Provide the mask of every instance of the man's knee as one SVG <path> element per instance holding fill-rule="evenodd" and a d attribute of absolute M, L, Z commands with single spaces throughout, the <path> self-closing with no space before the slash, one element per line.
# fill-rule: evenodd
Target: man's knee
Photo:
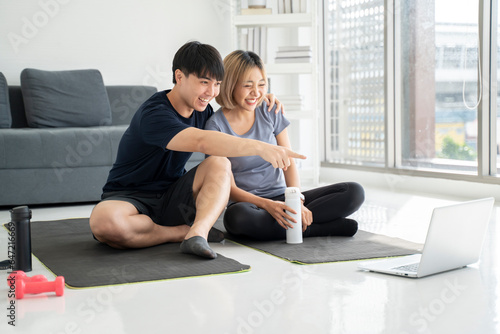
<path fill-rule="evenodd" d="M 91 231 L 98 240 L 111 246 L 118 248 L 124 247 L 124 246 L 131 236 L 129 230 L 125 228 L 124 220 L 118 213 L 111 210 L 107 211 L 102 208 L 96 207 L 92 213 L 89 222 Z"/>
<path fill-rule="evenodd" d="M 231 171 L 231 165 L 230 160 L 225 157 L 211 156 L 204 160 L 204 161 L 207 165 L 207 167 L 211 172 L 216 171 L 224 172 L 226 173 L 230 173 Z"/>
<path fill-rule="evenodd" d="M 202 162 L 197 171 L 199 180 L 202 180 L 201 184 L 205 184 L 206 182 L 213 183 L 214 181 L 220 186 L 226 187 L 230 187 L 230 182 L 232 173 L 231 170 L 231 164 L 229 160 L 224 157 L 210 156 Z"/>
<path fill-rule="evenodd" d="M 211 156 L 204 160 L 197 170 L 193 185 L 193 194 L 197 204 L 197 208 L 202 207 L 205 203 L 209 205 L 214 201 L 218 201 L 222 198 L 229 198 L 231 186 L 231 166 L 230 162 L 227 158 Z M 199 198 L 199 196 L 203 189 L 203 196 Z"/>

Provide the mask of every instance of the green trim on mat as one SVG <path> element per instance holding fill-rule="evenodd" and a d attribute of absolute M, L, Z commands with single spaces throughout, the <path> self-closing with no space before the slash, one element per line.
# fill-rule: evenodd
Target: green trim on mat
<path fill-rule="evenodd" d="M 227 238 L 225 239 L 235 244 L 243 246 L 260 252 L 266 254 L 293 264 L 306 265 L 312 265 L 325 264 L 338 263 L 353 262 L 364 261 L 379 260 L 391 258 L 396 258 L 404 256 L 408 256 L 406 255 L 390 256 L 384 257 L 380 257 L 368 258 L 348 260 L 329 261 L 325 262 L 307 263 L 302 262 L 295 260 L 290 260 L 260 249 L 249 246 Z"/>
<path fill-rule="evenodd" d="M 250 249 L 255 250 L 264 254 L 270 255 L 274 257 L 285 261 L 291 263 L 304 265 L 308 265 L 310 264 L 299 262 L 300 261 L 289 260 L 287 259 L 268 252 L 263 250 L 246 245 L 230 239 L 225 239 L 237 245 L 243 246 Z M 310 263 L 313 264 L 320 264 L 318 263 Z"/>
<path fill-rule="evenodd" d="M 252 269 L 250 265 L 249 268 L 231 272 L 227 272 L 214 274 L 201 275 L 193 276 L 188 276 L 171 278 L 154 280 L 150 280 L 137 282 L 121 283 L 104 285 L 84 287 L 75 287 L 70 285 L 65 282 L 65 287 L 75 290 L 84 290 L 96 288 L 101 288 L 115 286 L 133 285 L 136 284 L 167 281 L 186 279 L 200 277 L 221 276 L 221 275 L 241 273 L 248 272 Z M 43 265 L 55 278 L 57 275 L 33 254 L 31 255 Z"/>
<path fill-rule="evenodd" d="M 83 290 L 97 288 L 101 288 L 115 286 L 133 285 L 136 284 L 156 282 L 179 280 L 200 277 L 220 276 L 223 275 L 241 273 L 249 272 L 251 270 L 251 266 L 247 269 L 243 269 L 236 271 L 226 272 L 222 273 L 201 275 L 179 277 L 163 279 L 151 280 L 136 282 L 122 283 L 103 285 L 84 287 L 76 287 L 72 286 L 65 282 L 65 286 L 70 289 L 75 290 Z M 48 267 L 36 256 L 31 252 L 32 257 L 38 261 L 47 271 L 55 277 L 58 276 Z M 88 217 L 82 217 L 78 218 L 71 218 L 55 220 L 54 221 L 63 221 L 69 219 L 85 219 Z M 1 224 L 5 230 L 9 233 L 9 230 L 6 225 L 10 223 L 9 221 L 8 223 Z M 45 222 L 52 222 L 51 219 Z M 38 222 L 43 222 L 45 221 L 37 221 Z"/>

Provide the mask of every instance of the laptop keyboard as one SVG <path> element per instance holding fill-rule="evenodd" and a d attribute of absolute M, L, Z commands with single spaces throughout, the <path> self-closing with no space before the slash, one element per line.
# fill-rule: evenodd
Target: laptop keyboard
<path fill-rule="evenodd" d="M 405 265 L 393 268 L 395 270 L 401 270 L 411 272 L 417 272 L 419 264 L 420 263 L 412 263 L 414 264 Z"/>

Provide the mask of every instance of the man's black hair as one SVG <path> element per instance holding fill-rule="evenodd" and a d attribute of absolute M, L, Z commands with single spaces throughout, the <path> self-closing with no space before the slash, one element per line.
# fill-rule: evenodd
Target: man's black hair
<path fill-rule="evenodd" d="M 177 51 L 174 57 L 172 68 L 173 76 L 173 83 L 176 85 L 175 72 L 178 68 L 187 76 L 194 73 L 197 77 L 204 77 L 216 79 L 217 81 L 221 81 L 223 79 L 224 69 L 222 58 L 219 52 L 212 46 L 195 41 L 193 41 L 185 44 Z"/>

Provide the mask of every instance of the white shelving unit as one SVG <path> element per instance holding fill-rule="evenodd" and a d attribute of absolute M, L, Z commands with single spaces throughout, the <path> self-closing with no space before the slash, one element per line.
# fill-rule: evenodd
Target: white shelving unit
<path fill-rule="evenodd" d="M 265 15 L 241 15 L 241 0 L 233 0 L 233 8 L 231 18 L 232 31 L 231 32 L 233 49 L 243 49 L 241 41 L 243 30 L 258 27 L 266 27 L 266 41 L 262 44 L 267 50 L 260 56 L 264 59 L 267 74 L 270 79 L 270 91 L 279 97 L 301 95 L 304 102 L 302 108 L 294 110 L 285 106 L 286 116 L 291 122 L 289 129 L 289 134 L 293 149 L 307 156 L 307 159 L 303 161 L 297 160 L 302 183 L 306 184 L 315 185 L 319 182 L 320 157 L 319 150 L 320 89 L 319 85 L 320 79 L 321 57 L 318 51 L 320 25 L 317 18 L 322 17 L 318 14 L 317 1 L 309 0 L 307 13 L 276 14 L 278 9 L 273 8 L 273 14 Z M 274 59 L 279 46 L 311 46 L 311 63 L 275 63 Z M 275 6 L 276 1 L 268 0 L 268 5 Z"/>
<path fill-rule="evenodd" d="M 238 15 L 238 13 L 235 13 L 234 20 L 234 25 L 241 27 L 245 26 L 249 27 L 254 26 L 281 27 L 287 27 L 310 26 L 313 18 L 311 13 L 302 13 L 282 14 L 260 15 Z M 240 6 L 234 6 L 237 8 Z"/>
<path fill-rule="evenodd" d="M 309 74 L 313 72 L 313 67 L 311 63 L 282 64 L 268 63 L 266 65 L 266 70 L 267 74 L 281 74 L 285 73 L 290 74 Z"/>

